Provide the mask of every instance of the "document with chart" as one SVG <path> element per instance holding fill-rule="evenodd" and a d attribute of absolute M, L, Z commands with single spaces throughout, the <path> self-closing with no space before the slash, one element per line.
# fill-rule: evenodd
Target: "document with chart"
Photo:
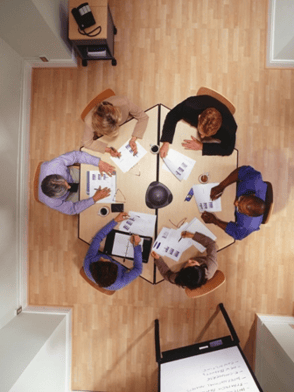
<path fill-rule="evenodd" d="M 204 184 L 194 185 L 193 188 L 194 197 L 200 213 L 204 212 L 205 211 L 213 212 L 220 211 L 222 210 L 221 205 L 221 199 L 220 197 L 217 199 L 213 201 L 211 200 L 210 195 L 211 189 L 216 186 L 220 184 L 218 183 L 207 183 L 209 184 Z"/>
<path fill-rule="evenodd" d="M 116 166 L 120 168 L 124 173 L 128 171 L 140 161 L 147 152 L 142 146 L 140 143 L 136 142 L 137 148 L 137 154 L 135 155 L 134 156 L 133 151 L 130 146 L 128 141 L 117 151 L 121 154 L 120 158 L 116 157 L 109 157 L 112 159 Z"/>
<path fill-rule="evenodd" d="M 173 174 L 174 174 L 179 181 L 186 180 L 187 180 L 196 162 L 196 161 L 189 157 L 172 149 L 169 149 L 168 154 L 164 159 L 163 157 L 164 165 L 162 166 L 164 170 L 168 170 Z"/>
<path fill-rule="evenodd" d="M 111 177 L 104 173 L 102 175 L 99 171 L 96 170 L 92 171 L 87 171 L 87 188 L 86 192 L 89 197 L 92 197 L 101 186 L 101 189 L 106 188 L 104 187 L 110 188 L 111 192 L 109 196 L 100 200 L 97 201 L 97 203 L 111 203 L 115 202 L 116 188 L 116 174 L 113 174 Z"/>

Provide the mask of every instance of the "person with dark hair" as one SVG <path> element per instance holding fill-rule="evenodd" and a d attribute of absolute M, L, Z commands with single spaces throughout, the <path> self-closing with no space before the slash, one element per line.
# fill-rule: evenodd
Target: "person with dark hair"
<path fill-rule="evenodd" d="M 186 287 L 192 290 L 200 287 L 213 277 L 218 267 L 216 244 L 212 239 L 198 232 L 194 233 L 183 231 L 181 234 L 182 238 L 192 238 L 193 240 L 198 242 L 206 248 L 207 256 L 201 256 L 190 259 L 184 263 L 181 269 L 177 272 L 172 271 L 158 254 L 154 250 L 150 253 L 154 257 L 155 263 L 164 279 L 172 283 L 182 287 Z"/>
<path fill-rule="evenodd" d="M 179 120 L 183 120 L 197 129 L 199 140 L 191 135 L 191 140 L 184 140 L 182 145 L 185 149 L 196 150 L 202 150 L 202 155 L 214 155 L 227 156 L 232 154 L 235 144 L 237 125 L 232 114 L 226 106 L 215 98 L 207 95 L 200 96 L 193 96 L 188 98 L 173 108 L 167 115 L 163 127 L 161 139 L 162 145 L 160 149 L 160 157 L 163 158 L 167 156 L 169 147 L 173 140 L 176 126 Z"/>
<path fill-rule="evenodd" d="M 236 200 L 234 201 L 236 222 L 225 222 L 220 220 L 213 214 L 206 211 L 201 216 L 205 223 L 211 223 L 216 225 L 237 240 L 241 240 L 246 237 L 251 233 L 258 230 L 263 219 L 263 215 L 265 211 L 265 201 L 267 188 L 267 184 L 262 179 L 261 173 L 250 166 L 242 166 L 236 169 L 225 179 L 218 185 L 212 188 L 210 196 L 212 200 L 219 198 L 227 186 L 233 183 L 237 182 L 237 187 Z"/>
<path fill-rule="evenodd" d="M 98 103 L 87 115 L 84 120 L 85 126 L 82 142 L 84 146 L 92 150 L 102 153 L 106 152 L 115 157 L 120 155 L 116 149 L 109 147 L 106 143 L 99 140 L 100 137 L 104 135 L 114 139 L 119 133 L 119 127 L 130 118 L 136 118 L 137 122 L 134 128 L 129 144 L 135 155 L 137 151 L 136 139 L 142 139 L 148 123 L 148 115 L 140 108 L 131 102 L 127 97 L 114 95 L 110 97 L 105 101 Z"/>
<path fill-rule="evenodd" d="M 128 218 L 128 214 L 125 212 L 120 212 L 118 216 L 97 232 L 91 243 L 84 261 L 84 271 L 88 278 L 99 286 L 109 290 L 118 290 L 126 286 L 139 276 L 142 272 L 142 251 L 140 243 L 141 238 L 137 235 L 132 235 L 130 240 L 134 248 L 134 264 L 133 269 L 129 270 L 109 256 L 99 251 L 100 243 L 111 231 L 117 224 Z"/>
<path fill-rule="evenodd" d="M 38 199 L 43 203 L 50 207 L 68 215 L 79 214 L 99 200 L 109 196 L 110 192 L 109 188 L 98 189 L 94 196 L 83 200 L 79 200 L 78 186 L 79 180 L 79 169 L 72 167 L 68 167 L 78 163 L 90 164 L 98 167 L 100 174 L 104 172 L 111 176 L 115 167 L 103 161 L 99 158 L 91 155 L 85 152 L 77 151 L 73 151 L 64 154 L 50 161 L 43 162 L 40 169 L 38 195 Z"/>

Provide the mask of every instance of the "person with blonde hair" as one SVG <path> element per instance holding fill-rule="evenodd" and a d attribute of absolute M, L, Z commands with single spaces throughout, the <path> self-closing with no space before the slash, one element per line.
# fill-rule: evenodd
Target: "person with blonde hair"
<path fill-rule="evenodd" d="M 163 127 L 161 139 L 162 145 L 160 149 L 160 154 L 161 158 L 167 157 L 169 146 L 172 143 L 176 127 L 178 121 L 183 120 L 196 128 L 198 132 L 198 138 L 191 135 L 191 140 L 187 139 L 183 140 L 182 146 L 186 149 L 195 150 L 202 150 L 202 155 L 214 155 L 227 156 L 232 154 L 235 144 L 237 125 L 232 114 L 225 105 L 213 97 L 205 95 L 193 96 L 188 98 L 179 104 L 167 114 Z"/>
<path fill-rule="evenodd" d="M 127 97 L 114 95 L 110 97 L 105 101 L 98 103 L 88 114 L 85 118 L 85 127 L 82 142 L 84 147 L 102 153 L 106 152 L 115 157 L 120 155 L 116 149 L 107 145 L 107 143 L 100 141 L 99 138 L 103 136 L 107 136 L 114 139 L 118 134 L 120 125 L 121 125 L 129 119 L 133 117 L 137 120 L 129 143 L 135 155 L 137 151 L 136 139 L 142 139 L 148 123 L 148 115 L 136 105 L 131 102 Z"/>

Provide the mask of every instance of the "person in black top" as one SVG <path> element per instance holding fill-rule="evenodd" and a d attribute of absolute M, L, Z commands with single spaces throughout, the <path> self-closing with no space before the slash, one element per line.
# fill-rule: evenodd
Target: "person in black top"
<path fill-rule="evenodd" d="M 164 123 L 161 139 L 162 144 L 159 155 L 163 158 L 167 155 L 169 146 L 172 142 L 177 122 L 183 120 L 187 122 L 191 125 L 197 128 L 199 137 L 201 141 L 197 140 L 195 137 L 191 136 L 191 140 L 184 140 L 182 145 L 185 149 L 198 150 L 202 150 L 202 155 L 216 155 L 227 156 L 232 154 L 235 144 L 237 125 L 232 114 L 226 106 L 216 99 L 207 95 L 202 95 L 198 96 L 193 96 L 188 98 L 179 104 L 168 113 Z"/>

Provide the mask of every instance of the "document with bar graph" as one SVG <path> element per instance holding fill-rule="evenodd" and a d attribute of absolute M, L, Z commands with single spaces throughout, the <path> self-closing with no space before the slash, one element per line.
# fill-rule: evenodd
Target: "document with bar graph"
<path fill-rule="evenodd" d="M 104 187 L 110 188 L 111 192 L 109 196 L 100 200 L 97 201 L 97 203 L 113 203 L 116 201 L 115 198 L 117 185 L 116 184 L 116 173 L 111 176 L 111 177 L 104 173 L 100 175 L 100 172 L 96 170 L 92 170 L 94 171 L 87 171 L 87 187 L 86 191 L 88 196 L 92 197 L 99 188 L 100 186 L 102 190 Z"/>

